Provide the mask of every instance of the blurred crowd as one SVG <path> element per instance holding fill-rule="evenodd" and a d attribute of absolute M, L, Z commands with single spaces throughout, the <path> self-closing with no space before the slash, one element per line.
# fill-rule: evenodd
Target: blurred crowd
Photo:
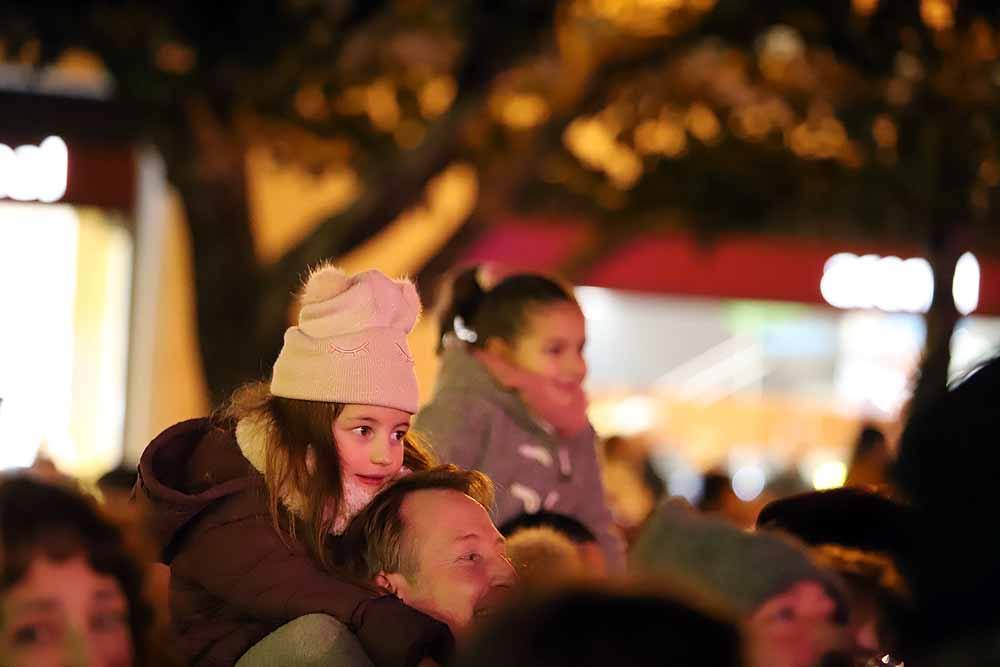
<path fill-rule="evenodd" d="M 63 477 L 47 460 L 0 477 L 0 665 L 242 665 L 459 665 L 665 665 L 773 667 L 1000 664 L 999 540 L 990 520 L 997 496 L 991 491 L 1000 425 L 1000 359 L 987 363 L 908 419 L 897 443 L 870 425 L 859 430 L 844 487 L 814 492 L 792 481 L 770 487 L 755 503 L 741 501 L 724 470 L 706 471 L 699 498 L 673 497 L 648 439 L 615 437 L 599 440 L 586 417 L 583 315 L 568 286 L 548 277 L 473 267 L 457 275 L 436 313 L 441 322 L 441 376 L 431 402 L 419 406 L 407 338 L 421 307 L 413 286 L 372 271 L 352 276 L 326 265 L 313 271 L 302 290 L 299 322 L 289 329 L 270 378 L 243 387 L 212 415 L 173 425 L 148 445 L 137 468 L 114 469 L 91 486 Z"/>

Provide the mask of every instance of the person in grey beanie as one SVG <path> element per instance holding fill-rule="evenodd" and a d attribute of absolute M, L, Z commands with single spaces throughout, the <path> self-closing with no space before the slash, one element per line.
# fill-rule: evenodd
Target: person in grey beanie
<path fill-rule="evenodd" d="M 778 534 L 745 532 L 724 521 L 700 515 L 683 506 L 665 503 L 654 512 L 633 547 L 629 561 L 631 571 L 699 609 L 743 625 L 749 665 L 764 667 L 809 667 L 832 655 L 845 655 L 851 650 L 845 630 L 847 607 L 842 584 L 835 574 L 823 569 L 813 562 L 804 547 L 789 537 Z"/>

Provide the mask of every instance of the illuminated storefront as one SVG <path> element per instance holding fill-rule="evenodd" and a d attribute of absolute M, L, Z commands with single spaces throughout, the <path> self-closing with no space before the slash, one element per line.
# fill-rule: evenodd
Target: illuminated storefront
<path fill-rule="evenodd" d="M 50 458 L 62 471 L 88 479 L 122 462 L 133 333 L 132 319 L 143 187 L 141 156 L 116 112 L 98 101 L 3 93 L 0 100 L 3 128 L 0 138 L 0 304 L 3 314 L 0 343 L 0 469 L 28 466 L 40 455 Z"/>

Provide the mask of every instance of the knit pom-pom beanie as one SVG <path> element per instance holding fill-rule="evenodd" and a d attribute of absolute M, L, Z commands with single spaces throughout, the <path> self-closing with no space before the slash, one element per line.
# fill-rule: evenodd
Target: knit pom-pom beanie
<path fill-rule="evenodd" d="M 407 280 L 392 280 L 375 269 L 351 276 L 331 265 L 324 265 L 311 272 L 299 297 L 301 308 L 298 325 L 286 330 L 283 347 L 274 366 L 271 383 L 271 394 L 287 398 L 353 404 L 379 405 L 414 413 L 418 405 L 418 393 L 412 358 L 406 338 L 419 316 L 421 305 L 413 284 Z"/>

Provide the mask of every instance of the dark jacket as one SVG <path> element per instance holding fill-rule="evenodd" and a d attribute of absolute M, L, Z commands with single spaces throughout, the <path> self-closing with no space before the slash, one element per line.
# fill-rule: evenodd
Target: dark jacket
<path fill-rule="evenodd" d="M 531 513 L 544 509 L 573 516 L 583 522 L 596 534 L 612 572 L 622 571 L 624 564 L 624 545 L 617 533 L 605 498 L 597 456 L 594 431 L 589 425 L 575 437 L 564 438 L 545 430 L 516 393 L 500 386 L 485 367 L 463 348 L 455 346 L 444 351 L 435 396 L 414 418 L 413 428 L 424 433 L 444 461 L 485 472 L 496 484 L 498 525 L 524 512 Z"/>
<path fill-rule="evenodd" d="M 170 608 L 180 654 L 192 665 L 231 666 L 258 641 L 287 622 L 306 614 L 323 613 L 335 617 L 355 633 L 376 667 L 401 667 L 413 665 L 427 655 L 443 661 L 453 642 L 447 626 L 366 585 L 324 571 L 309 554 L 304 544 L 278 534 L 268 511 L 264 478 L 244 457 L 232 432 L 218 427 L 206 418 L 177 423 L 154 439 L 141 456 L 136 496 L 143 505 L 162 550 L 162 560 L 171 567 Z"/>

